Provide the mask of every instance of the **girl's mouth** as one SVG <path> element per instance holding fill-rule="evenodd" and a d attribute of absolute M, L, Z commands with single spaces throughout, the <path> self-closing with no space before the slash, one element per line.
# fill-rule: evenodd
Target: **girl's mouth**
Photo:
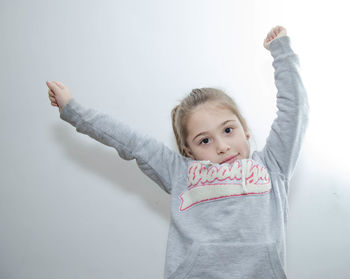
<path fill-rule="evenodd" d="M 237 158 L 239 154 L 232 156 L 226 159 L 219 164 L 228 163 L 234 163 L 234 162 Z"/>

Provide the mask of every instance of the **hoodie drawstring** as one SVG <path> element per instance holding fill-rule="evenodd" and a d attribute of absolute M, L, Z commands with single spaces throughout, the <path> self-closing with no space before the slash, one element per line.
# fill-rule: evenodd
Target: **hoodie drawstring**
<path fill-rule="evenodd" d="M 242 160 L 241 161 L 241 165 L 242 175 L 241 180 L 242 182 L 243 192 L 246 193 L 248 192 L 246 186 L 246 167 L 247 163 L 245 159 L 244 159 Z"/>

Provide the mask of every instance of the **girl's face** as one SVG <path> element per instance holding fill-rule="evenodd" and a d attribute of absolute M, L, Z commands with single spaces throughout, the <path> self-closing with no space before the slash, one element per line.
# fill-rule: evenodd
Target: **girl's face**
<path fill-rule="evenodd" d="M 250 135 L 243 128 L 236 115 L 228 109 L 218 105 L 217 103 L 211 101 L 200 105 L 194 109 L 187 122 L 187 128 L 188 134 L 187 141 L 188 147 L 184 147 L 188 156 L 195 160 L 208 160 L 214 163 L 232 163 L 237 159 L 245 159 L 249 158 L 250 150 L 249 139 Z"/>

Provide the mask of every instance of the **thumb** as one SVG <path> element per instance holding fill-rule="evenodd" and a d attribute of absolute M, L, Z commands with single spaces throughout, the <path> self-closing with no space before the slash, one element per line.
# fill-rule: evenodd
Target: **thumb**
<path fill-rule="evenodd" d="M 49 88 L 49 89 L 55 93 L 57 93 L 54 91 L 57 91 L 58 87 L 54 82 L 52 82 L 46 81 L 46 83 Z"/>
<path fill-rule="evenodd" d="M 65 87 L 63 83 L 56 81 L 52 82 L 55 83 L 60 89 L 64 89 L 64 87 Z"/>

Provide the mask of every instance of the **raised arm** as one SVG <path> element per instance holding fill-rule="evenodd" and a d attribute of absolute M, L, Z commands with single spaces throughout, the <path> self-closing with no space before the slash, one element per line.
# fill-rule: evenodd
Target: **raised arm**
<path fill-rule="evenodd" d="M 269 49 L 274 60 L 273 62 L 275 83 L 278 90 L 277 95 L 277 109 L 278 107 L 277 117 L 273 122 L 269 136 L 263 149 L 260 153 L 269 169 L 277 171 L 281 173 L 289 180 L 291 179 L 299 156 L 308 122 L 309 105 L 306 91 L 303 85 L 299 72 L 299 62 L 298 57 L 291 48 L 290 43 L 290 39 L 287 35 L 283 35 L 267 43 L 267 49 Z"/>
<path fill-rule="evenodd" d="M 74 98 L 69 98 L 62 108 L 56 101 L 60 109 L 60 118 L 66 121 L 76 128 L 77 132 L 85 134 L 98 141 L 106 145 L 116 149 L 121 158 L 128 160 L 136 159 L 137 164 L 141 170 L 161 187 L 165 191 L 170 194 L 172 186 L 172 182 L 176 180 L 178 176 L 186 171 L 186 160 L 177 152 L 173 151 L 163 144 L 152 138 L 133 130 L 128 126 L 120 121 L 104 113 L 100 112 L 95 109 L 85 107 Z"/>

